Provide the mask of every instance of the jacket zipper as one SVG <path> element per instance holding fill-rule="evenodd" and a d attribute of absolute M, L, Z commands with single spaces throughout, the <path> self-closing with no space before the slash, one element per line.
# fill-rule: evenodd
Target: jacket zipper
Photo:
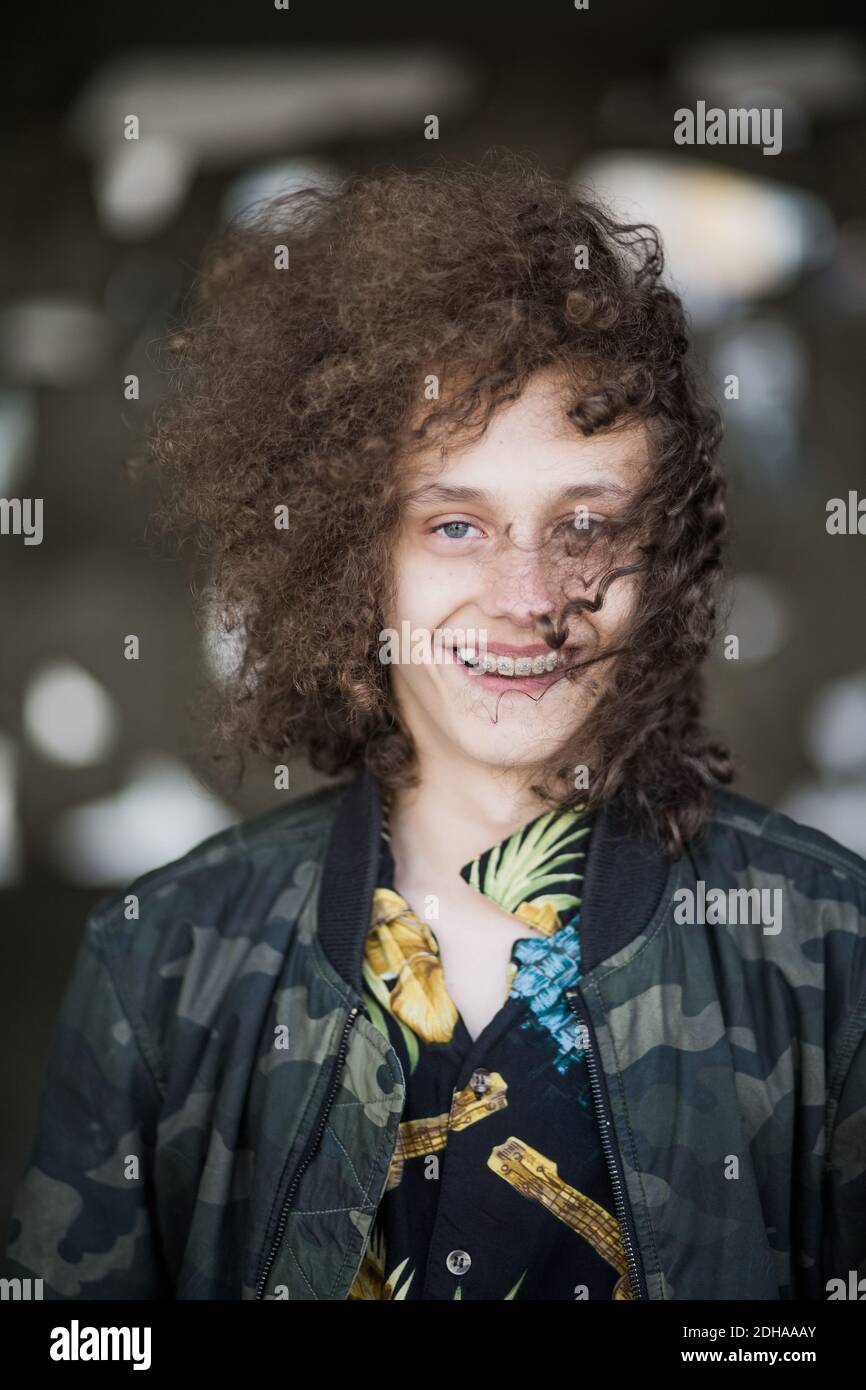
<path fill-rule="evenodd" d="M 315 1131 L 292 1179 L 282 1207 L 280 1219 L 269 1252 L 258 1281 L 255 1297 L 262 1300 L 270 1271 L 283 1238 L 292 1202 L 302 1175 L 314 1156 L 321 1141 L 332 1104 L 340 1083 L 340 1079 L 348 1048 L 349 1033 L 360 1011 L 360 1007 L 355 1005 L 347 1016 L 334 1065 L 328 1094 L 323 1105 Z"/>
<path fill-rule="evenodd" d="M 565 997 L 570 1010 L 584 1030 L 587 1041 L 586 1056 L 591 1088 L 596 1109 L 603 1149 L 608 1166 L 618 1217 L 623 1234 L 631 1285 L 636 1298 L 643 1299 L 647 1298 L 646 1287 L 639 1261 L 634 1223 L 627 1202 L 624 1183 L 616 1151 L 611 1136 L 613 1124 L 608 1101 L 595 1057 L 593 1032 L 588 1014 L 583 1018 L 578 1003 L 583 1003 L 579 988 L 572 987 L 565 990 Z"/>

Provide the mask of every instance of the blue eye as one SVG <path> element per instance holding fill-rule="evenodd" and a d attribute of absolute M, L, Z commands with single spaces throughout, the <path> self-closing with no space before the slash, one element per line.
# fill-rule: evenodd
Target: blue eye
<path fill-rule="evenodd" d="M 433 533 L 443 533 L 449 539 L 461 540 L 467 538 L 466 533 L 466 528 L 478 530 L 473 524 L 465 521 L 452 521 L 447 523 L 442 523 L 432 529 Z M 460 534 L 455 534 L 453 528 L 464 528 Z"/>

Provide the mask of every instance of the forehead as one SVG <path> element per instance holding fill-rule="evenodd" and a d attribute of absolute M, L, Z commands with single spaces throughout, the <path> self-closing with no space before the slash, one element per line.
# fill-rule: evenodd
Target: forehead
<path fill-rule="evenodd" d="M 615 498 L 631 494 L 644 478 L 651 459 L 651 439 L 646 426 L 639 421 L 585 438 L 565 414 L 573 396 L 548 378 L 533 378 L 519 398 L 498 408 L 481 437 L 468 443 L 458 440 L 417 453 L 408 463 L 406 479 L 408 500 L 421 503 L 426 500 L 459 501 L 460 489 L 505 499 L 511 497 L 524 503 L 537 503 L 565 491 Z"/>

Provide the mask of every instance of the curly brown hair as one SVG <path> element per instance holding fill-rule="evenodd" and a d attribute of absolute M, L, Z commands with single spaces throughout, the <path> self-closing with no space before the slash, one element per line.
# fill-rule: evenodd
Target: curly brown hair
<path fill-rule="evenodd" d="M 574 749 L 559 751 L 540 792 L 561 808 L 582 804 L 591 812 L 617 793 L 652 826 L 671 855 L 706 824 L 712 784 L 733 778 L 730 754 L 701 727 L 701 665 L 713 636 L 725 527 L 724 485 L 717 459 L 721 422 L 686 359 L 688 340 L 681 300 L 661 283 L 662 251 L 654 228 L 619 224 L 589 196 L 571 190 L 522 157 L 496 152 L 478 164 L 438 164 L 413 173 L 391 168 L 272 199 L 235 220 L 210 243 L 178 326 L 165 343 L 176 388 L 157 412 L 150 446 L 169 483 L 156 517 L 175 534 L 195 537 L 210 569 L 199 598 L 240 638 L 238 670 L 218 691 L 211 719 L 219 742 L 280 760 L 302 749 L 316 769 L 332 775 L 367 764 L 387 793 L 416 779 L 414 745 L 397 712 L 379 647 L 407 453 L 436 436 L 483 432 L 496 408 L 519 395 L 534 372 L 555 366 L 570 385 L 568 416 L 582 436 L 643 420 L 654 442 L 652 475 L 620 527 L 640 527 L 642 571 L 634 620 L 592 716 L 592 748 L 576 730 Z M 578 748 L 592 770 L 588 794 L 563 782 Z M 452 383 L 439 400 L 426 402 L 423 382 L 439 370 Z M 542 625 L 552 646 L 564 640 L 564 613 Z M 288 531 L 274 525 L 280 507 L 287 508 Z"/>

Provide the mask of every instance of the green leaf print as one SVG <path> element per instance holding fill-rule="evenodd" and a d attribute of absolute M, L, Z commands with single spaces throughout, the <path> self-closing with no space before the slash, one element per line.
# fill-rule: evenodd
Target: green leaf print
<path fill-rule="evenodd" d="M 382 1010 L 372 996 L 365 991 L 363 995 L 364 1002 L 374 1025 L 384 1035 L 386 1039 L 390 1041 L 385 1017 Z"/>
<path fill-rule="evenodd" d="M 513 1286 L 511 1290 L 505 1295 L 503 1301 L 514 1300 L 520 1287 L 529 1270 L 524 1270 L 519 1279 Z M 452 1301 L 459 1299 L 462 1300 L 462 1287 L 458 1282 Z"/>
<path fill-rule="evenodd" d="M 505 1300 L 514 1300 L 521 1285 L 528 1271 L 529 1270 L 524 1270 L 516 1284 L 512 1288 L 505 1297 Z"/>
<path fill-rule="evenodd" d="M 583 876 L 574 872 L 558 872 L 560 866 L 572 863 L 577 853 L 576 845 L 590 832 L 578 812 L 548 812 L 525 832 L 518 832 L 493 850 L 481 874 L 481 857 L 472 863 L 469 883 L 511 913 L 525 901 L 530 893 L 537 893 L 539 889 L 568 881 L 579 882 Z M 556 911 L 573 910 L 579 906 L 581 898 L 572 894 L 557 894 L 550 897 Z"/>
<path fill-rule="evenodd" d="M 397 1282 L 408 1263 L 408 1256 L 394 1270 L 388 1277 L 387 1283 L 393 1291 L 391 1295 L 391 1301 L 404 1300 L 407 1298 L 409 1288 L 414 1277 L 414 1269 L 409 1275 L 407 1279 L 399 1289 L 396 1288 Z"/>
<path fill-rule="evenodd" d="M 406 1047 L 410 1069 L 410 1074 L 414 1072 L 418 1064 L 420 1053 L 418 1039 L 409 1027 L 400 1019 L 395 1017 L 390 1008 L 390 991 L 384 981 L 372 969 L 366 959 L 362 963 L 363 978 L 372 994 L 399 1026 Z M 388 1038 L 387 1025 L 380 1009 L 379 1021 L 373 1017 L 373 1021 Z"/>

